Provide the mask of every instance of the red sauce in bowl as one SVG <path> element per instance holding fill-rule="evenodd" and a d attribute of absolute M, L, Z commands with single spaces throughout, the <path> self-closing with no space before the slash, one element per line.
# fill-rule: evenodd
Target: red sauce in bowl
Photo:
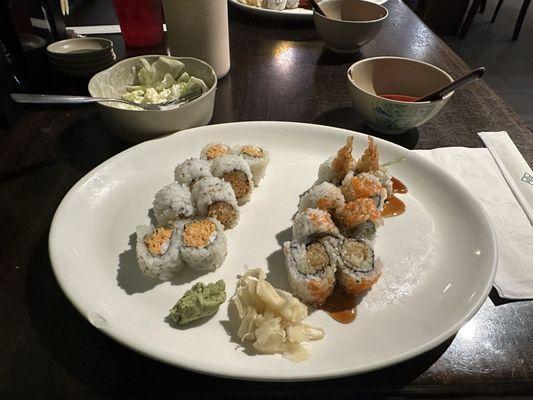
<path fill-rule="evenodd" d="M 417 100 L 417 97 L 410 96 L 406 95 L 386 94 L 381 94 L 380 97 L 392 100 L 398 101 L 409 102 L 413 102 Z"/>

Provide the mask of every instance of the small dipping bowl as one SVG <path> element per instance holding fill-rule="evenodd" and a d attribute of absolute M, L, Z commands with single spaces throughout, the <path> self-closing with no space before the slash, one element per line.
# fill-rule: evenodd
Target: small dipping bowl
<path fill-rule="evenodd" d="M 359 114 L 371 128 L 379 132 L 391 134 L 403 133 L 428 121 L 438 113 L 450 99 L 454 92 L 449 93 L 440 100 L 429 102 L 400 101 L 382 97 L 384 95 L 404 96 L 418 98 L 430 93 L 453 81 L 452 77 L 441 69 L 430 64 L 412 59 L 396 57 L 376 57 L 362 60 L 355 63 L 347 70 L 348 89 L 353 105 Z"/>
<path fill-rule="evenodd" d="M 361 47 L 369 42 L 377 35 L 388 15 L 387 9 L 382 6 L 372 2 L 360 0 L 324 0 L 319 3 L 321 8 L 328 17 L 325 17 L 315 11 L 313 12 L 314 24 L 320 36 L 331 50 L 342 53 L 353 53 L 358 51 Z"/>

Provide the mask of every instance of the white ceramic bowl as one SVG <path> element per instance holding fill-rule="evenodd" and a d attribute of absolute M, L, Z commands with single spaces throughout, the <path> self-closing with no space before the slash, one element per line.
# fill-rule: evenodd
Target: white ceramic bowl
<path fill-rule="evenodd" d="M 198 59 L 186 57 L 172 57 L 184 63 L 186 72 L 203 80 L 210 89 L 200 97 L 177 108 L 157 111 L 137 110 L 130 110 L 118 108 L 112 103 L 98 103 L 98 108 L 106 124 L 113 134 L 128 141 L 139 142 L 151 139 L 185 129 L 206 125 L 211 119 L 213 111 L 217 84 L 216 73 L 210 65 Z M 145 58 L 151 63 L 157 60 L 161 55 L 146 55 L 126 59 L 121 61 L 109 68 L 96 74 L 89 82 L 88 89 L 91 96 L 98 97 L 120 98 L 121 94 L 126 91 L 126 86 L 131 85 L 135 82 L 134 67 L 140 65 L 140 59 Z"/>
<path fill-rule="evenodd" d="M 100 56 L 108 54 L 113 50 L 113 42 L 110 40 L 105 38 L 91 37 L 86 38 L 78 38 L 68 39 L 52 43 L 47 48 L 48 55 L 54 57 L 64 59 L 73 60 L 97 58 Z"/>
<path fill-rule="evenodd" d="M 315 12 L 313 14 L 315 26 L 320 36 L 326 43 L 328 47 L 337 52 L 346 53 L 353 53 L 369 42 L 377 35 L 388 15 L 387 9 L 382 6 L 372 2 L 360 0 L 324 0 L 319 4 L 327 16 L 327 18 Z"/>
<path fill-rule="evenodd" d="M 453 81 L 452 77 L 441 69 L 425 62 L 406 58 L 394 57 L 376 57 L 362 60 L 355 63 L 348 69 L 347 76 L 349 93 L 354 107 L 369 126 L 379 132 L 392 134 L 401 133 L 418 126 L 428 121 L 438 113 L 450 99 L 454 92 L 449 93 L 441 100 L 430 102 L 411 102 L 391 100 L 382 97 L 379 95 L 403 95 L 418 97 L 428 94 Z"/>

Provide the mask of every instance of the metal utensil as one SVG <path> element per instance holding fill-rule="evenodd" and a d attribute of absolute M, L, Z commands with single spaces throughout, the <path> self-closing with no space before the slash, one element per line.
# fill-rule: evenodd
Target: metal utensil
<path fill-rule="evenodd" d="M 325 17 L 328 17 L 318 4 L 315 0 L 309 0 L 310 3 L 313 9 L 318 13 Z"/>
<path fill-rule="evenodd" d="M 147 104 L 143 103 L 139 104 L 131 101 L 120 99 L 83 96 L 59 95 L 33 94 L 29 94 L 15 93 L 11 94 L 12 99 L 17 103 L 36 104 L 81 104 L 101 102 L 116 102 L 126 104 L 147 110 L 163 110 L 189 102 L 199 97 L 204 93 L 201 92 L 195 92 L 179 98 L 156 104 Z"/>
<path fill-rule="evenodd" d="M 425 96 L 419 98 L 415 100 L 415 102 L 432 101 L 438 100 L 442 99 L 445 95 L 462 86 L 473 82 L 481 78 L 485 71 L 485 67 L 481 67 L 473 70 L 459 78 L 450 83 L 445 85 L 437 90 Z"/>

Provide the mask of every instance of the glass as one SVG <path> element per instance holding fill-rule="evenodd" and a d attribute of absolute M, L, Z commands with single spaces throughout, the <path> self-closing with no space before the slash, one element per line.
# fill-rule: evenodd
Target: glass
<path fill-rule="evenodd" d="M 119 21 L 124 41 L 127 47 L 148 47 L 153 46 L 159 43 L 163 40 L 163 25 L 161 4 L 161 0 L 113 0 L 115 11 Z"/>

